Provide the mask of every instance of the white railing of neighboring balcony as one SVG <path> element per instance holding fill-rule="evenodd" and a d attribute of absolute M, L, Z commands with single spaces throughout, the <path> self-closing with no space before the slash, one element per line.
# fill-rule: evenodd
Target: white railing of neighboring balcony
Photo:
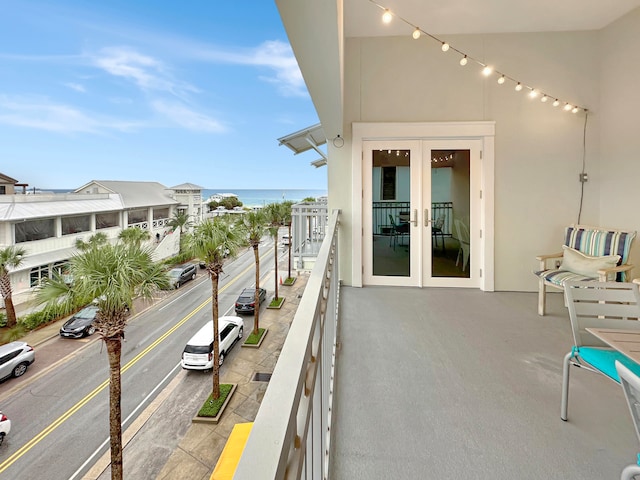
<path fill-rule="evenodd" d="M 301 299 L 242 455 L 234 476 L 234 480 L 254 480 L 299 479 L 319 480 L 328 478 L 332 427 L 331 415 L 333 395 L 337 329 L 340 287 L 338 261 L 338 239 L 339 209 L 332 213 L 323 243 Z"/>

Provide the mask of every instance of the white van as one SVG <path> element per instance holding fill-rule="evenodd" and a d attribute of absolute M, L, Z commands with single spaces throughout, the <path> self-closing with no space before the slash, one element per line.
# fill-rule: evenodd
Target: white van
<path fill-rule="evenodd" d="M 213 368 L 213 321 L 211 320 L 204 325 L 189 341 L 185 347 L 182 356 L 181 364 L 183 369 L 202 370 L 208 370 Z M 222 365 L 225 357 L 229 352 L 235 343 L 243 337 L 244 322 L 242 318 L 235 316 L 224 316 L 218 318 L 219 337 L 219 365 Z"/>
<path fill-rule="evenodd" d="M 290 235 L 286 234 L 285 233 L 282 237 L 282 244 L 286 246 L 290 245 L 291 243 L 291 239 Z"/>

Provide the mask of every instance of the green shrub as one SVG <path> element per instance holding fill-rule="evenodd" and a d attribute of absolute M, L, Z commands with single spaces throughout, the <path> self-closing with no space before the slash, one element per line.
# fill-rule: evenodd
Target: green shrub
<path fill-rule="evenodd" d="M 198 416 L 205 417 L 213 417 L 217 416 L 224 402 L 231 391 L 233 385 L 229 384 L 220 384 L 220 397 L 214 401 L 210 395 L 198 413 Z"/>
<path fill-rule="evenodd" d="M 40 311 L 35 311 L 25 315 L 19 318 L 18 323 L 28 330 L 32 330 L 38 327 L 46 324 L 60 317 L 60 313 L 55 311 L 55 309 L 45 309 Z"/>
<path fill-rule="evenodd" d="M 6 314 L 2 312 L 0 312 L 0 327 L 4 327 L 7 325 L 7 321 Z"/>

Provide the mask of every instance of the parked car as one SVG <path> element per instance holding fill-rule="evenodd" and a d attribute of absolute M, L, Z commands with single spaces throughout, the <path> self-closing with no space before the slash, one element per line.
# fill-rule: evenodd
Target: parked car
<path fill-rule="evenodd" d="M 33 348 L 25 342 L 19 341 L 16 341 L 0 346 L 0 381 L 10 377 L 18 377 L 23 375 L 27 370 L 28 366 L 32 364 L 35 360 L 35 353 Z"/>
<path fill-rule="evenodd" d="M 255 309 L 255 288 L 244 288 L 235 303 L 235 310 L 236 314 L 254 313 Z M 261 304 L 266 298 L 267 291 L 263 288 L 259 288 L 259 303 Z"/>
<path fill-rule="evenodd" d="M 282 237 L 282 244 L 285 246 L 289 246 L 292 242 L 291 236 L 287 234 L 284 234 Z"/>
<path fill-rule="evenodd" d="M 173 268 L 168 272 L 169 280 L 170 287 L 176 289 L 178 288 L 188 281 L 196 278 L 197 269 L 195 264 L 185 264 Z"/>
<path fill-rule="evenodd" d="M 11 422 L 7 417 L 6 415 L 1 412 L 0 413 L 0 445 L 3 443 L 4 437 L 10 433 L 11 427 Z"/>
<path fill-rule="evenodd" d="M 210 370 L 213 366 L 213 321 L 211 320 L 204 325 L 189 341 L 183 350 L 181 364 L 183 369 L 204 370 Z M 234 316 L 224 316 L 218 318 L 219 344 L 219 365 L 222 365 L 226 356 L 237 341 L 243 337 L 244 323 L 241 317 Z"/>
<path fill-rule="evenodd" d="M 70 319 L 66 321 L 60 329 L 60 336 L 67 338 L 79 338 L 92 335 L 95 331 L 94 321 L 99 309 L 97 306 L 93 304 L 85 307 L 73 315 Z"/>

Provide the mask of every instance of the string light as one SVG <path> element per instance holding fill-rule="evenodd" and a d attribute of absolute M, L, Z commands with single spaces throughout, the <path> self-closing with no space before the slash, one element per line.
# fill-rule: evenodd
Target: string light
<path fill-rule="evenodd" d="M 440 43 L 442 52 L 446 52 L 452 49 L 463 57 L 458 61 L 461 66 L 467 65 L 469 61 L 474 62 L 483 68 L 482 73 L 486 76 L 490 76 L 494 71 L 499 75 L 497 83 L 501 85 L 505 83 L 507 79 L 515 83 L 515 91 L 521 91 L 525 86 L 519 81 L 498 71 L 482 62 L 468 55 L 428 32 L 422 30 L 403 18 L 391 12 L 391 10 L 382 6 L 375 0 L 368 0 L 372 3 L 382 10 L 383 10 L 382 21 L 386 24 L 390 23 L 394 17 L 399 19 L 412 28 L 412 37 L 417 40 L 424 34 L 434 40 Z M 573 105 L 568 102 L 564 102 L 564 110 L 576 113 L 582 110 L 588 112 L 586 108 Z M 556 99 L 551 103 L 555 107 L 559 106 L 561 102 L 558 98 L 548 96 L 547 94 L 543 94 L 541 98 L 541 103 L 547 103 L 551 97 Z M 540 93 L 540 91 L 532 87 L 526 86 L 530 90 L 529 97 L 536 98 Z"/>

